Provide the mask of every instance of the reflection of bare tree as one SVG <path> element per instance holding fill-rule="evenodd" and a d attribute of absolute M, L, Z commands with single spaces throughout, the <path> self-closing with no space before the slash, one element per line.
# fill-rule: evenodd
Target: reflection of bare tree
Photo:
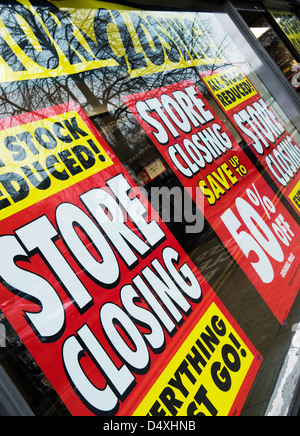
<path fill-rule="evenodd" d="M 35 9 L 35 14 L 16 2 L 12 3 L 0 13 L 10 33 L 23 51 L 38 64 L 50 69 L 57 68 L 59 61 L 57 45 L 71 64 L 98 59 L 106 59 L 113 56 L 120 66 L 100 69 L 74 75 L 40 79 L 32 81 L 5 83 L 0 86 L 0 116 L 5 117 L 77 100 L 90 116 L 102 113 L 106 114 L 105 123 L 111 127 L 104 132 L 110 137 L 112 145 L 122 149 L 124 153 L 139 147 L 142 133 L 136 130 L 136 122 L 123 103 L 121 97 L 130 94 L 156 88 L 188 79 L 201 83 L 197 73 L 206 70 L 214 71 L 227 65 L 226 61 L 220 62 L 221 57 L 226 59 L 231 42 L 226 33 L 217 28 L 210 14 L 181 14 L 180 19 L 166 17 L 159 22 L 152 16 L 133 14 L 132 18 L 137 29 L 136 37 L 147 55 L 139 54 L 139 67 L 149 64 L 150 60 L 160 67 L 166 59 L 176 62 L 182 58 L 187 62 L 200 64 L 202 59 L 203 65 L 164 71 L 139 77 L 134 79 L 129 77 L 128 68 L 134 65 L 128 61 L 134 49 L 132 36 L 116 10 L 111 14 L 103 10 L 99 13 L 84 10 L 95 22 L 95 35 L 103 42 L 101 46 L 83 32 L 87 45 L 81 45 L 71 24 L 71 17 L 69 13 L 60 11 L 46 1 L 39 1 Z M 122 50 L 119 43 L 119 53 L 113 52 L 107 36 L 105 36 L 106 26 L 117 21 L 122 37 Z M 32 30 L 37 39 L 37 45 L 30 44 L 19 17 L 21 14 Z M 54 46 L 37 17 L 36 12 L 45 24 L 57 46 Z M 8 51 L 3 55 L 9 66 L 15 58 L 14 53 Z M 153 42 L 149 44 L 149 32 Z M 207 59 L 211 59 L 211 64 L 207 65 Z M 217 43 L 213 42 L 218 33 Z M 121 38 L 118 33 L 115 38 Z M 86 30 L 90 26 L 85 24 Z"/>

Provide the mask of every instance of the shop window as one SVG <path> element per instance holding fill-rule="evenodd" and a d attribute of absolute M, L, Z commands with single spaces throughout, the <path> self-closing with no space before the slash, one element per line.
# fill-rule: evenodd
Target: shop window
<path fill-rule="evenodd" d="M 13 244 L 10 267 L 0 269 L 2 298 L 0 320 L 6 331 L 6 347 L 0 348 L 0 362 L 36 415 L 100 414 L 201 415 L 264 413 L 272 393 L 291 334 L 290 327 L 299 319 L 299 246 L 297 242 L 299 202 L 300 134 L 259 75 L 227 33 L 223 15 L 207 8 L 202 12 L 139 11 L 122 6 L 89 1 L 90 9 L 69 7 L 67 2 L 43 3 L 22 18 L 28 20 L 23 37 L 33 38 L 27 27 L 38 15 L 39 39 L 22 57 L 23 67 L 16 63 L 13 81 L 2 80 L 0 102 L 1 123 L 6 155 L 0 156 L 0 172 L 3 188 L 8 185 L 7 196 L 1 191 L 1 209 L 16 207 L 15 214 L 5 214 L 0 242 Z M 289 78 L 294 59 L 263 16 L 245 15 L 245 19 Z M 41 284 L 52 296 L 51 304 L 58 308 L 49 323 L 36 323 L 45 308 L 38 298 Z M 19 177 L 3 178 L 7 149 L 12 155 Z M 50 22 L 60 38 L 51 45 L 43 44 L 49 35 L 42 32 Z M 151 221 L 145 210 L 147 199 L 161 218 Z M 115 235 L 111 231 L 115 211 L 122 211 Z M 18 274 L 33 281 L 33 289 L 18 283 Z M 17 29 L 25 28 L 18 9 L 14 10 Z M 67 26 L 67 43 L 61 40 L 61 22 Z M 26 187 L 33 181 L 36 194 L 32 199 Z M 47 232 L 33 232 L 37 219 Z M 7 49 L 5 63 L 11 68 L 11 51 Z M 49 56 L 49 50 L 55 55 L 48 64 L 40 53 Z M 125 183 L 119 193 L 115 182 L 117 177 Z M 47 191 L 54 179 L 57 184 L 54 192 Z M 46 245 L 35 246 L 37 234 Z M 3 256 L 3 266 L 8 258 L 10 244 Z M 33 202 L 22 209 L 22 200 Z M 165 187 L 169 198 L 159 195 Z"/>

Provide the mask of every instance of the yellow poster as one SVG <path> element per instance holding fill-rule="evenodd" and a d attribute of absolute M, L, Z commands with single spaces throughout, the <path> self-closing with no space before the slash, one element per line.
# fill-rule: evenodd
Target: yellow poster
<path fill-rule="evenodd" d="M 0 10 L 0 44 L 1 48 L 0 69 L 0 82 L 22 81 L 71 75 L 97 69 L 108 68 L 124 68 L 132 78 L 173 69 L 192 67 L 199 65 L 217 64 L 226 62 L 211 34 L 209 23 L 213 17 L 203 21 L 201 14 L 193 13 L 143 11 L 114 4 L 88 0 L 83 3 L 78 1 L 63 1 L 43 2 L 42 6 L 33 4 L 28 0 L 20 0 Z"/>
<path fill-rule="evenodd" d="M 295 13 L 286 11 L 279 11 L 271 10 L 269 11 L 277 23 L 288 38 L 294 47 L 300 55 L 300 21 L 298 17 Z"/>

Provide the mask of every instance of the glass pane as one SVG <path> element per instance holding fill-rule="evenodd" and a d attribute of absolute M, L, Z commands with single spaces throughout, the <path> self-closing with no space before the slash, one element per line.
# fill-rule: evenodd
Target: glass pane
<path fill-rule="evenodd" d="M 270 10 L 271 15 L 273 16 L 277 23 L 288 38 L 299 55 L 300 53 L 300 45 L 299 41 L 300 31 L 300 22 L 299 18 L 297 14 L 293 12 L 286 11 Z"/>
<path fill-rule="evenodd" d="M 5 27 L 6 41 L 0 41 L 7 50 L 2 61 L 5 74 L 1 76 L 0 113 L 6 144 L 0 162 L 0 170 L 8 166 L 6 155 L 13 156 L 14 171 L 22 170 L 23 186 L 19 178 L 2 179 L 1 196 L 2 213 L 5 208 L 21 207 L 14 215 L 6 215 L 1 235 L 19 247 L 9 270 L 1 268 L 1 323 L 5 328 L 5 347 L 1 348 L 0 361 L 34 412 L 39 415 L 69 415 L 68 407 L 73 413 L 104 414 L 138 410 L 141 400 L 134 392 L 151 395 L 147 410 L 151 415 L 218 414 L 216 388 L 220 395 L 228 395 L 219 414 L 264 414 L 292 335 L 291 326 L 299 320 L 299 245 L 297 241 L 297 197 L 299 189 L 300 139 L 299 132 L 245 57 L 243 52 L 228 35 L 222 15 L 206 8 L 203 12 L 142 11 L 88 0 L 84 6 L 67 2 L 36 2 L 31 9 L 19 3 L 2 7 L 0 15 Z M 120 247 L 115 247 L 112 234 L 106 234 L 89 207 L 84 210 L 91 234 L 81 225 L 83 196 L 103 188 L 107 194 L 117 171 L 130 183 L 139 187 L 136 197 L 124 190 L 115 207 L 135 202 L 131 215 L 139 215 L 146 231 L 151 223 L 138 199 L 147 198 L 166 225 L 157 222 L 167 237 L 154 243 L 155 232 L 146 238 L 129 213 L 129 225 L 118 234 Z M 41 287 L 15 289 L 12 271 L 44 280 L 42 288 L 56 291 L 67 312 L 67 322 L 61 324 L 60 336 L 43 342 L 32 325 L 44 309 L 38 298 Z M 138 279 L 142 268 L 151 278 L 159 260 L 154 256 L 169 243 L 183 253 L 185 265 L 170 257 L 168 267 L 176 274 L 172 277 L 160 268 L 166 282 L 145 290 L 145 277 Z M 221 342 L 222 324 L 216 326 L 216 314 L 204 326 L 200 340 L 193 329 L 205 316 L 196 319 L 198 305 L 207 314 L 215 298 L 220 298 L 231 314 L 225 316 L 229 343 Z M 48 241 L 53 251 L 31 246 L 23 228 L 39 219 L 50 222 Z M 208 283 L 203 280 L 203 303 L 192 297 L 186 305 L 174 287 L 175 277 L 185 291 L 193 285 L 193 263 Z M 71 245 L 63 231 L 66 222 L 59 220 L 57 209 L 70 205 L 79 215 L 72 221 L 66 216 L 78 245 Z M 42 209 L 37 201 L 23 212 L 20 191 L 33 180 L 43 203 Z M 271 31 L 259 37 L 270 36 L 284 71 L 293 60 Z M 114 270 L 113 255 L 107 270 L 103 271 L 104 258 L 113 248 L 122 269 L 114 284 L 108 281 Z M 110 304 L 116 306 L 133 329 L 130 337 L 122 324 L 102 308 Z M 86 296 L 90 291 L 94 299 L 81 307 L 74 296 L 70 276 Z M 192 390 L 198 388 L 190 399 L 185 384 L 176 392 L 170 376 L 184 375 Z M 66 345 L 79 359 L 64 365 L 61 357 Z M 152 356 L 147 362 L 132 358 L 140 347 Z M 98 393 L 89 397 L 102 403 L 102 409 L 91 406 L 81 392 Z M 126 308 L 121 296 L 121 285 L 133 292 Z M 106 284 L 95 278 L 95 265 L 106 276 Z M 108 207 L 103 209 L 103 221 L 108 223 L 113 215 Z M 39 327 L 54 329 L 59 310 L 47 324 Z M 200 376 L 209 371 L 210 392 Z M 55 182 L 57 187 L 48 198 L 47 183 Z M 84 243 L 80 259 L 71 253 Z M 136 262 L 123 255 L 124 242 L 129 254 Z M 268 26 L 264 21 L 252 26 L 261 29 Z M 165 306 L 163 321 L 156 314 Z M 100 393 L 105 391 L 110 402 L 104 402 Z M 103 318 L 111 330 L 102 331 Z M 75 387 L 74 373 L 82 377 Z M 167 339 L 158 347 L 162 332 Z M 79 107 L 83 109 L 94 125 L 95 130 Z M 24 149 L 31 160 L 24 162 Z M 230 332 L 228 318 L 236 330 Z M 101 246 L 93 238 L 92 234 L 101 239 Z M 220 358 L 225 365 L 221 374 Z M 100 309 L 107 315 L 99 318 Z M 205 399 L 206 409 L 200 408 Z M 150 389 L 155 381 L 154 394 Z"/>

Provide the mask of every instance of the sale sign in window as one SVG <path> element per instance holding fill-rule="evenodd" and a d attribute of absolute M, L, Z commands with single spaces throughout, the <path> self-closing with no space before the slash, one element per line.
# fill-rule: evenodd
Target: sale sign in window
<path fill-rule="evenodd" d="M 297 238 L 298 225 L 251 162 L 201 93 L 191 82 L 186 81 L 150 91 L 125 97 L 124 100 L 140 124 L 188 191 L 220 238 L 254 285 L 278 320 L 283 323 L 287 316 L 297 295 L 300 275 L 299 264 L 300 250 Z M 249 95 L 256 92 L 247 82 L 239 84 Z M 198 192 L 202 192 L 205 198 L 204 206 Z"/>
<path fill-rule="evenodd" d="M 213 303 L 191 333 L 134 413 L 135 417 L 146 414 L 152 416 L 206 416 L 208 413 L 213 416 L 220 415 L 224 416 L 236 414 L 236 409 L 232 407 L 244 379 L 253 361 L 253 355 L 244 342 L 237 336 L 230 323 L 214 303 Z M 165 398 L 171 399 L 166 403 Z M 203 383 L 196 383 L 197 379 Z"/>
<path fill-rule="evenodd" d="M 299 177 L 300 163 L 300 150 L 299 146 L 280 122 L 274 113 L 267 104 L 248 79 L 239 68 L 235 67 L 210 75 L 204 76 L 203 80 L 219 105 L 224 111 L 270 176 L 298 213 L 300 209 L 300 181 Z"/>
<path fill-rule="evenodd" d="M 196 415 L 200 406 L 201 413 L 207 415 L 239 414 L 261 364 L 262 358 L 157 214 L 85 114 L 75 103 L 7 119 L 1 121 L 2 164 L 0 169 L 1 211 L 0 252 L 0 308 L 62 400 L 73 415 L 119 415 L 148 414 L 148 397 L 152 415 Z M 169 372 L 174 381 L 171 388 L 156 398 L 157 382 L 164 378 Z M 190 375 L 189 383 L 185 384 L 185 374 Z M 228 407 L 222 406 L 220 400 L 228 402 Z"/>

